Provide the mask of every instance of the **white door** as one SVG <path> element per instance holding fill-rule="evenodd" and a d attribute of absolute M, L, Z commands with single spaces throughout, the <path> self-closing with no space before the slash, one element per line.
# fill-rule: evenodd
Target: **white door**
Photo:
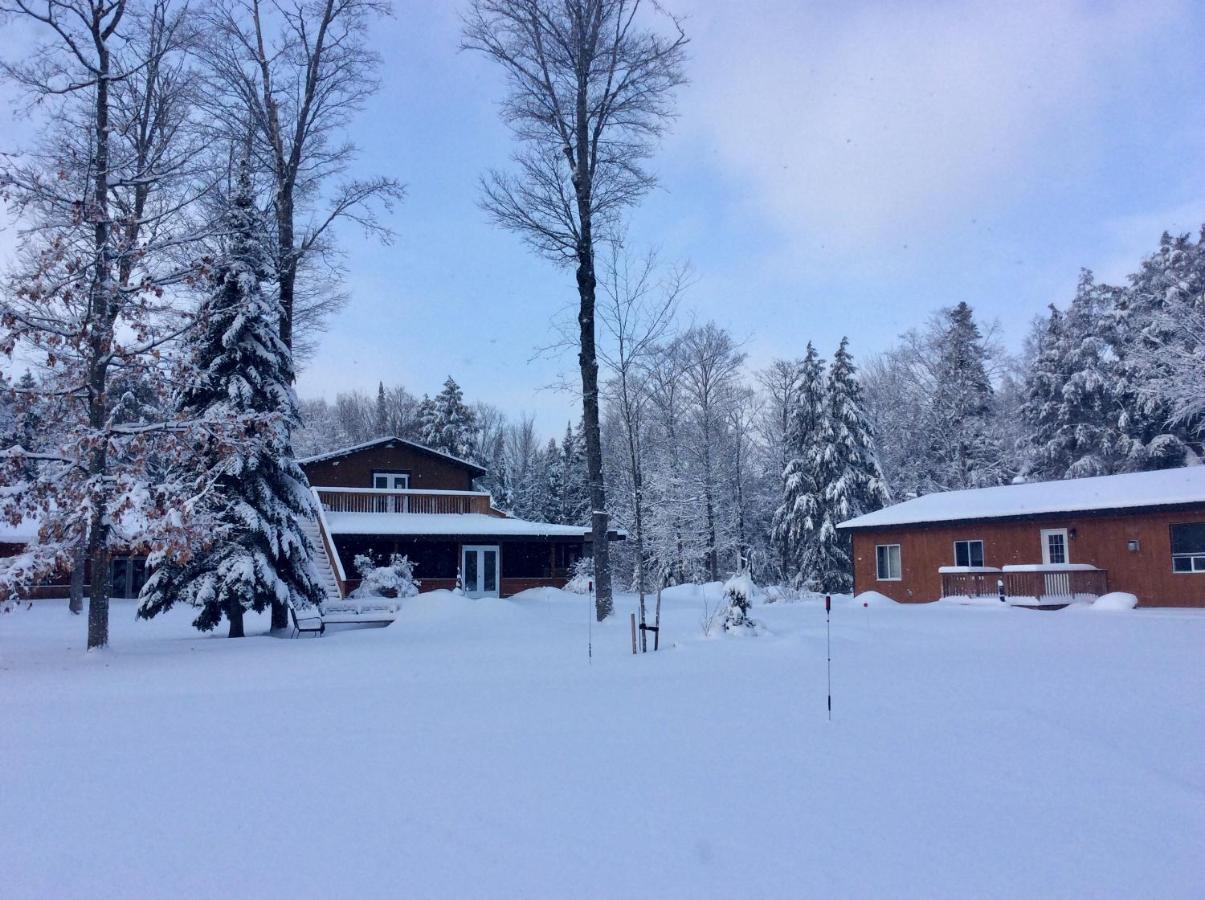
<path fill-rule="evenodd" d="M 465 594 L 471 598 L 492 597 L 499 597 L 500 567 L 500 548 L 496 545 L 465 545 L 462 550 L 462 577 Z"/>
<path fill-rule="evenodd" d="M 1042 560 L 1044 565 L 1062 565 L 1070 562 L 1069 555 L 1068 529 L 1045 529 L 1041 531 L 1042 547 Z M 1044 591 L 1046 596 L 1069 596 L 1071 592 L 1070 587 L 1070 573 L 1046 573 L 1044 580 Z"/>
<path fill-rule="evenodd" d="M 392 472 L 373 472 L 373 487 L 377 490 L 386 490 L 393 491 L 409 489 L 409 474 Z M 405 512 L 405 497 L 388 496 L 377 499 L 375 511 L 380 512 Z"/>

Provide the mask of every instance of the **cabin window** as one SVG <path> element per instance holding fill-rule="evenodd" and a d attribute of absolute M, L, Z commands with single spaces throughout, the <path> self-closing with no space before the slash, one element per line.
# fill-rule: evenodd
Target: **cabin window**
<path fill-rule="evenodd" d="M 1195 523 L 1171 525 L 1172 572 L 1181 573 L 1198 573 L 1205 572 L 1205 523 Z"/>
<path fill-rule="evenodd" d="M 395 472 L 377 471 L 373 473 L 373 486 L 375 489 L 388 490 L 405 490 L 409 489 L 409 473 L 403 472 Z"/>
<path fill-rule="evenodd" d="M 962 540 L 954 542 L 954 553 L 955 565 L 959 567 L 984 567 L 984 561 L 983 540 Z"/>
<path fill-rule="evenodd" d="M 900 544 L 895 544 L 889 545 L 877 545 L 876 553 L 877 581 L 897 581 L 902 579 Z"/>

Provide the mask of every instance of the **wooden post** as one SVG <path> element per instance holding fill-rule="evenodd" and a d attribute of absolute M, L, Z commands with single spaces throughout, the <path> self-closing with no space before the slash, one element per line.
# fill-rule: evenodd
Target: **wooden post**
<path fill-rule="evenodd" d="M 661 588 L 658 587 L 656 600 L 655 615 L 655 624 L 657 629 L 654 634 L 654 651 L 659 651 L 659 645 L 660 623 L 661 601 Z"/>
<path fill-rule="evenodd" d="M 636 618 L 635 613 L 630 613 L 631 637 L 632 654 L 636 656 L 637 650 L 636 627 Z"/>

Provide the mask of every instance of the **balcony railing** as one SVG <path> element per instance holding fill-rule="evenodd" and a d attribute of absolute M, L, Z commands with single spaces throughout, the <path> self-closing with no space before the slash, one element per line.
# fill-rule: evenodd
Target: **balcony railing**
<path fill-rule="evenodd" d="M 346 512 L 396 514 L 465 514 L 474 513 L 490 515 L 502 515 L 492 508 L 491 497 L 488 492 L 426 490 L 396 490 L 316 487 L 316 491 L 324 509 L 329 512 L 340 513 Z"/>
<path fill-rule="evenodd" d="M 1062 566 L 1007 566 L 1002 570 L 982 569 L 941 572 L 942 597 L 974 597 L 997 596 L 1002 588 L 1006 598 L 1033 598 L 1039 602 L 1065 602 L 1102 596 L 1108 592 L 1108 574 L 1106 570 L 1091 568 L 1069 568 Z"/>

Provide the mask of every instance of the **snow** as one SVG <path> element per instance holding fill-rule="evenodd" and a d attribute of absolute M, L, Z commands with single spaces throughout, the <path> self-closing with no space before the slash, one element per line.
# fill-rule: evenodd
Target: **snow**
<path fill-rule="evenodd" d="M 407 446 L 420 451 L 448 459 L 480 473 L 485 475 L 486 470 L 479 464 L 411 440 L 394 436 L 385 436 L 376 438 L 351 446 L 303 458 L 298 458 L 297 462 L 303 465 L 337 459 L 354 453 L 381 445 L 395 443 Z"/>
<path fill-rule="evenodd" d="M 1132 610 L 1136 608 L 1139 599 L 1133 594 L 1122 592 L 1111 592 L 1097 598 L 1088 608 L 1095 610 L 1120 611 Z"/>
<path fill-rule="evenodd" d="M 1165 506 L 1205 502 L 1205 466 L 1190 466 L 1176 469 L 1045 482 L 1032 482 L 977 489 L 933 493 L 845 521 L 839 528 L 869 528 L 948 521 L 987 519 L 1020 516 Z"/>
<path fill-rule="evenodd" d="M 564 536 L 582 538 L 590 531 L 586 527 L 554 524 L 491 516 L 479 513 L 463 514 L 409 513 L 392 514 L 326 511 L 325 515 L 331 534 L 382 535 L 461 535 L 511 537 L 543 537 Z"/>
<path fill-rule="evenodd" d="M 1003 570 L 995 567 L 979 566 L 941 566 L 938 570 L 939 574 L 982 574 L 999 573 Z"/>
<path fill-rule="evenodd" d="M 853 598 L 853 602 L 855 606 L 880 608 L 881 607 L 890 607 L 899 605 L 896 601 L 876 591 L 866 591 L 860 593 Z"/>
<path fill-rule="evenodd" d="M 1002 572 L 1039 572 L 1050 573 L 1080 571 L 1099 571 L 1095 565 L 1081 563 L 1048 563 L 1044 564 L 1011 564 L 1003 566 Z"/>
<path fill-rule="evenodd" d="M 663 653 L 632 657 L 628 619 L 636 599 L 621 594 L 613 619 L 591 625 L 594 661 L 587 662 L 588 598 L 544 588 L 507 600 L 477 600 L 438 591 L 407 600 L 392 626 L 340 629 L 320 638 L 227 640 L 191 630 L 192 609 L 173 610 L 150 622 L 135 622 L 133 603 L 114 602 L 111 650 L 84 654 L 84 621 L 49 601 L 0 618 L 0 810 L 6 900 L 40 897 L 224 896 L 769 897 L 1198 897 L 1205 830 L 1205 783 L 1196 749 L 1205 744 L 1205 688 L 1200 669 L 1205 610 L 1139 609 L 1124 615 L 1039 613 L 941 605 L 835 603 L 831 614 L 833 722 L 825 721 L 825 612 L 817 600 L 754 606 L 767 629 L 757 640 L 702 640 L 702 601 L 722 594 L 717 584 L 663 591 Z M 267 617 L 249 615 L 249 634 L 263 632 Z"/>
<path fill-rule="evenodd" d="M 37 519 L 26 517 L 17 526 L 0 517 L 0 544 L 18 544 L 23 545 L 32 543 L 38 540 L 39 523 Z"/>

